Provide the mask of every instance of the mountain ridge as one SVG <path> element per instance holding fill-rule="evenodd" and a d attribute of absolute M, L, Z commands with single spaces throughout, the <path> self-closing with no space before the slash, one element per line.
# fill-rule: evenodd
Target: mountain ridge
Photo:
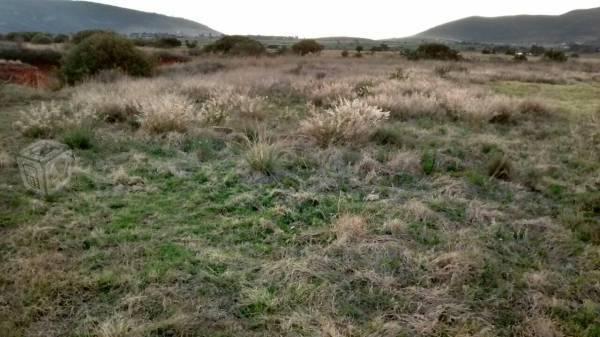
<path fill-rule="evenodd" d="M 156 33 L 175 34 L 188 36 L 209 35 L 222 35 L 221 33 L 205 25 L 187 19 L 172 17 L 156 13 L 152 13 L 114 6 L 85 1 L 51 0 L 1 0 L 0 5 L 0 33 L 4 33 L 16 31 L 41 31 L 51 33 L 72 33 L 83 30 L 92 29 L 109 29 L 123 34 L 138 33 Z"/>
<path fill-rule="evenodd" d="M 450 22 L 434 27 L 416 35 L 414 37 L 433 39 L 474 42 L 495 43 L 530 44 L 591 43 L 600 43 L 600 7 L 587 9 L 576 9 L 560 15 L 519 15 L 494 17 L 472 16 Z"/>

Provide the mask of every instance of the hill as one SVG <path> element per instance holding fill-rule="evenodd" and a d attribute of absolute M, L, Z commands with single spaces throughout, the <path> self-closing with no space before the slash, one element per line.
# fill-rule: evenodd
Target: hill
<path fill-rule="evenodd" d="M 52 33 L 71 33 L 88 29 L 109 29 L 123 34 L 147 32 L 152 33 L 159 33 L 178 34 L 187 36 L 208 35 L 220 35 L 220 33 L 206 26 L 193 21 L 152 13 L 144 12 L 107 5 L 83 1 L 53 0 L 1 0 L 0 5 L 0 33 L 19 31 L 40 31 Z"/>
<path fill-rule="evenodd" d="M 438 26 L 417 35 L 416 37 L 423 38 L 462 41 L 472 41 L 492 43 L 531 44 L 556 44 L 568 42 L 577 43 L 600 44 L 600 8 L 577 10 L 558 16 L 542 15 L 526 15 L 495 17 L 471 17 L 455 21 Z"/>

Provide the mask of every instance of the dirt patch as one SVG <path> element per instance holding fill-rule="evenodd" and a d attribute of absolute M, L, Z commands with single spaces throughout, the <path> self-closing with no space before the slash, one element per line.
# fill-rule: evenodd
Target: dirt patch
<path fill-rule="evenodd" d="M 37 88 L 47 87 L 49 84 L 48 70 L 43 70 L 37 67 L 18 62 L 4 61 L 0 61 L 0 82 L 24 85 Z"/>

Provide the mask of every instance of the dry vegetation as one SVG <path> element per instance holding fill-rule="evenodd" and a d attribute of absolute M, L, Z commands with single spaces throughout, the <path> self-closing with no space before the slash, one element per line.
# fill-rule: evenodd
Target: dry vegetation
<path fill-rule="evenodd" d="M 56 92 L 31 93 L 13 86 L 0 87 L 0 97 L 10 89 L 12 99 L 0 107 L 0 336 L 140 337 L 145 336 L 445 336 L 600 337 L 600 62 L 584 58 L 563 64 L 477 60 L 450 64 L 432 61 L 409 62 L 392 53 L 345 59 L 336 53 L 310 57 L 234 58 L 207 57 L 185 64 L 163 67 L 155 78 L 137 79 L 122 77 L 92 81 Z M 42 200 L 22 189 L 13 155 L 36 137 L 53 138 L 73 146 L 78 159 L 76 173 L 68 189 Z"/>

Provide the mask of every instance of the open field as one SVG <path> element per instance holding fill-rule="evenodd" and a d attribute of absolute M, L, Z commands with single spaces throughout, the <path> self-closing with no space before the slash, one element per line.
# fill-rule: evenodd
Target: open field
<path fill-rule="evenodd" d="M 438 336 L 599 337 L 600 327 L 600 60 L 583 58 L 558 65 L 537 61 L 522 63 L 490 58 L 466 62 L 407 61 L 394 53 L 344 59 L 336 51 L 319 56 L 246 58 L 202 57 L 189 63 L 161 67 L 153 78 L 135 79 L 104 72 L 97 80 L 53 92 L 8 85 L 0 85 L 0 337 L 35 336 L 56 337 L 227 336 Z M 78 162 L 70 185 L 57 195 L 42 199 L 23 189 L 13 156 L 37 138 L 56 139 L 73 147 Z"/>

